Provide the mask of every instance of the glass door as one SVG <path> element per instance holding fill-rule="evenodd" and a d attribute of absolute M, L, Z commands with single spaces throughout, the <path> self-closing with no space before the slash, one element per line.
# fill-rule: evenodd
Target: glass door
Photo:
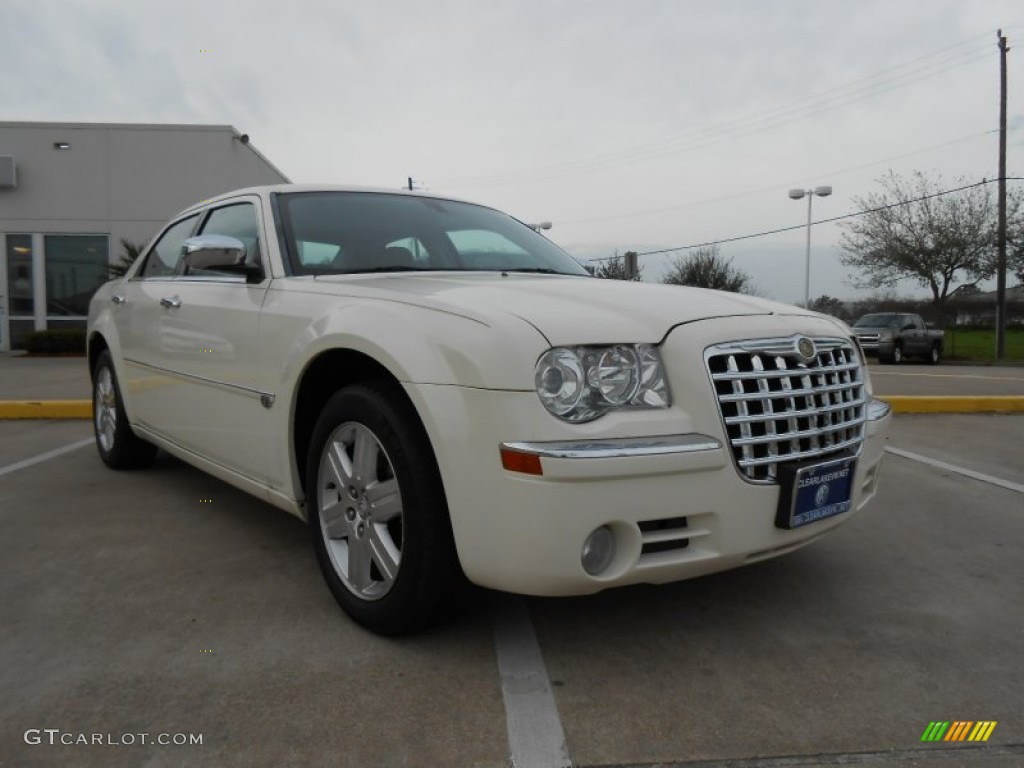
<path fill-rule="evenodd" d="M 35 309 L 33 275 L 33 255 L 32 236 L 28 234 L 7 234 L 6 239 L 6 257 L 5 284 L 6 294 L 0 293 L 0 335 L 0 349 L 16 349 L 22 347 L 24 338 L 35 329 Z"/>

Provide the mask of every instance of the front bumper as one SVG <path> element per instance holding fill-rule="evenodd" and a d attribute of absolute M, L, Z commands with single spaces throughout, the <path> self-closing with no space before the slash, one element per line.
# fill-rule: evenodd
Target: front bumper
<path fill-rule="evenodd" d="M 880 338 L 876 335 L 868 337 L 858 337 L 858 343 L 865 356 L 876 357 L 886 357 L 892 354 L 894 343 L 892 338 Z"/>
<path fill-rule="evenodd" d="M 480 585 L 525 594 L 548 595 L 588 594 L 619 585 L 669 582 L 718 571 L 784 554 L 807 544 L 846 521 L 874 497 L 891 412 L 882 401 L 871 401 L 855 471 L 851 511 L 792 530 L 775 527 L 780 488 L 776 484 L 748 482 L 738 474 L 704 370 L 693 362 L 693 343 L 664 347 L 662 356 L 672 376 L 674 403 L 670 409 L 610 414 L 594 422 L 569 428 L 546 413 L 534 392 L 508 392 L 433 385 L 405 386 L 424 421 L 441 469 L 458 553 L 467 578 Z M 612 529 L 617 551 L 609 567 L 597 576 L 587 575 L 580 562 L 584 541 L 600 525 Z M 544 474 L 531 475 L 502 468 L 501 446 L 538 457 Z"/>

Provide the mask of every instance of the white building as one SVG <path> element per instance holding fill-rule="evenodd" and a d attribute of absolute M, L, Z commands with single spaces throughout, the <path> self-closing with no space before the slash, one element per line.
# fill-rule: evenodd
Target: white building
<path fill-rule="evenodd" d="M 122 251 L 121 240 L 145 244 L 171 216 L 194 202 L 241 187 L 290 181 L 231 126 L 0 122 L 0 351 L 17 347 L 28 332 L 50 328 L 84 327 L 89 297 L 108 277 L 107 264 L 118 261 Z"/>

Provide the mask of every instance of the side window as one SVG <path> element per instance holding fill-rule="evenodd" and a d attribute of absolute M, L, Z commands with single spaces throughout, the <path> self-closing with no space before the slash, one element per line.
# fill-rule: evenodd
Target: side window
<path fill-rule="evenodd" d="M 222 207 L 212 211 L 202 228 L 201 234 L 214 234 L 232 237 L 238 239 L 246 246 L 246 262 L 258 265 L 260 258 L 259 235 L 258 221 L 254 205 L 247 203 Z M 190 274 L 198 274 L 194 269 Z"/>
<path fill-rule="evenodd" d="M 181 249 L 184 242 L 192 233 L 200 214 L 195 214 L 175 224 L 167 229 L 150 251 L 146 261 L 138 275 L 143 278 L 175 276 L 181 255 Z"/>

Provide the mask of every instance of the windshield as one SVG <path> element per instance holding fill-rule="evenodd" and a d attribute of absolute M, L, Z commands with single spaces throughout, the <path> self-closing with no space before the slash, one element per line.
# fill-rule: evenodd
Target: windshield
<path fill-rule="evenodd" d="M 588 276 L 586 270 L 558 247 L 526 225 L 499 211 L 474 204 L 407 195 L 370 192 L 298 192 L 280 194 L 280 211 L 292 272 L 297 275 L 311 275 L 444 270 L 515 271 Z"/>
<path fill-rule="evenodd" d="M 866 315 L 857 320 L 854 327 L 898 327 L 899 315 L 884 313 Z"/>

